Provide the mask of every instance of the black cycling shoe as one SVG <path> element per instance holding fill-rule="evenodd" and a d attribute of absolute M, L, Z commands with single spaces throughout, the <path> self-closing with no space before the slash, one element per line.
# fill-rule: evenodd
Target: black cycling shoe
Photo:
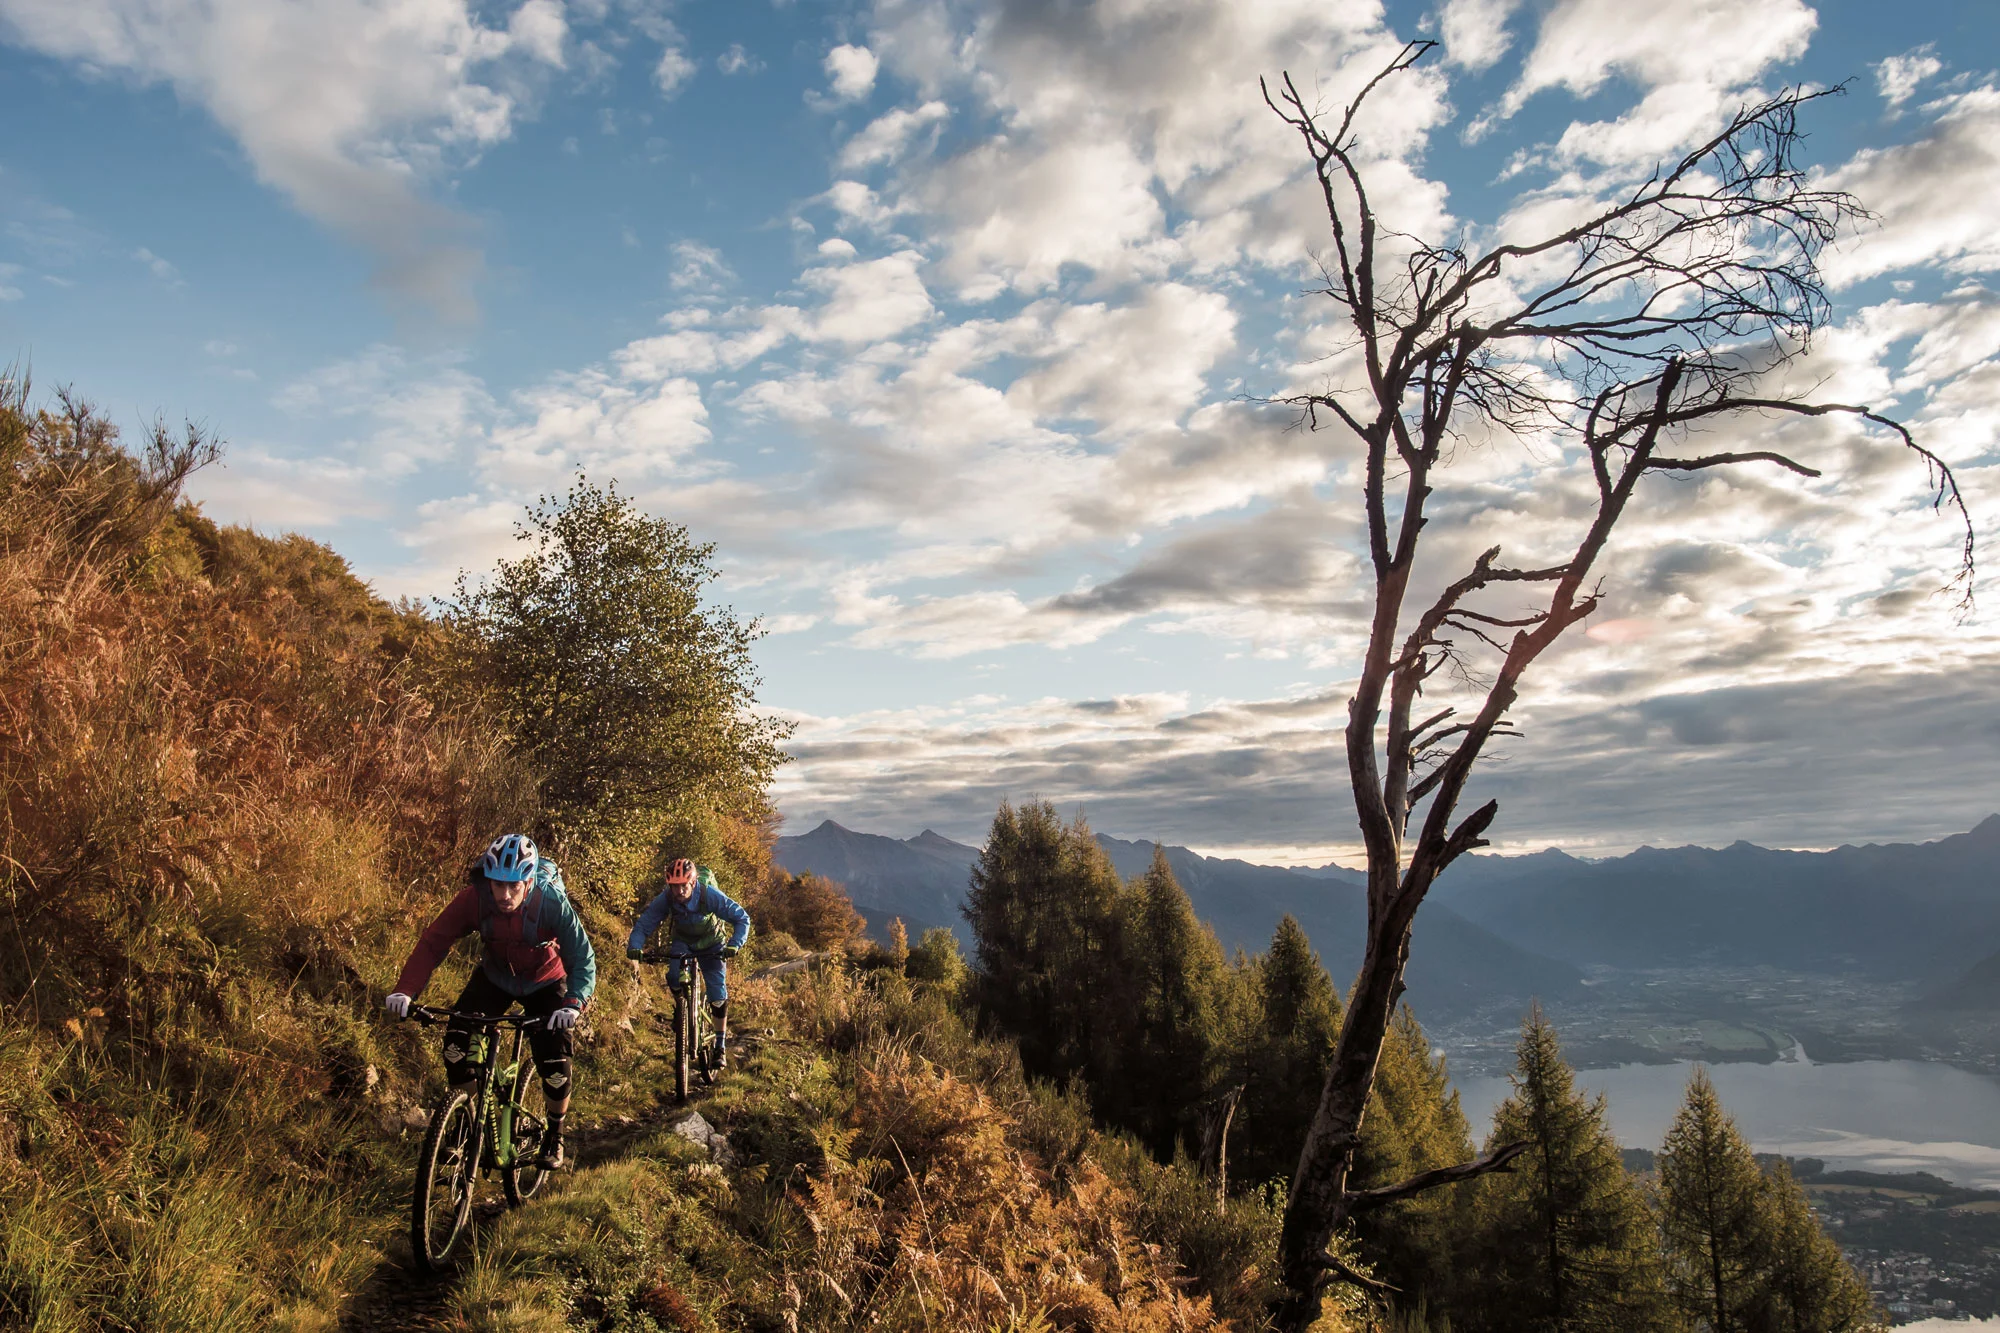
<path fill-rule="evenodd" d="M 568 1164 L 563 1137 L 559 1135 L 544 1134 L 540 1152 L 536 1160 L 537 1169 L 541 1171 L 554 1171 L 566 1168 Z"/>
<path fill-rule="evenodd" d="M 713 1042 L 711 1053 L 711 1068 L 718 1074 L 726 1068 L 727 1062 L 727 1045 L 725 1040 L 718 1037 Z"/>

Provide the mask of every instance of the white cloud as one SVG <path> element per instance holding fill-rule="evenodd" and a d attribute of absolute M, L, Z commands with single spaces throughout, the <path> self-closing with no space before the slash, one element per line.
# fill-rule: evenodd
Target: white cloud
<path fill-rule="evenodd" d="M 175 265 L 146 248 L 142 247 L 133 253 L 133 258 L 145 266 L 153 277 L 164 283 L 175 286 L 182 285 L 179 271 Z"/>
<path fill-rule="evenodd" d="M 902 157 L 915 137 L 927 128 L 938 125 L 948 117 L 949 109 L 943 101 L 931 100 L 913 108 L 897 108 L 879 117 L 848 141 L 840 153 L 839 162 L 843 168 L 852 169 L 893 162 Z"/>
<path fill-rule="evenodd" d="M 1150 0 L 1077 8 L 1014 3 L 987 9 L 910 0 L 878 0 L 871 42 L 885 64 L 932 100 L 969 101 L 1001 126 L 948 159 L 911 163 L 887 192 L 893 204 L 943 221 L 944 270 L 967 299 L 1047 290 L 1068 267 L 1105 282 L 1161 274 L 1182 262 L 1217 272 L 1245 259 L 1296 265 L 1323 235 L 1295 140 L 1256 96 L 1257 80 L 1289 70 L 1327 105 L 1351 94 L 1390 60 L 1403 42 L 1385 29 L 1376 3 L 1330 6 L 1311 0 L 1274 0 L 1258 5 L 1218 5 L 1206 0 Z M 1372 163 L 1414 153 L 1445 114 L 1442 73 L 1420 68 L 1371 108 L 1362 127 L 1364 156 Z M 1380 199 L 1397 226 L 1410 229 L 1435 219 L 1442 193 L 1408 173 L 1390 173 Z"/>
<path fill-rule="evenodd" d="M 999 138 L 979 145 L 950 162 L 928 184 L 926 204 L 953 221 L 952 254 L 947 270 L 966 288 L 997 268 L 1011 285 L 1026 292 L 1053 287 L 1066 263 L 1098 270 L 1119 270 L 1141 245 L 1159 235 L 1165 212 L 1152 191 L 1152 174 L 1127 143 L 1115 140 L 1072 141 L 1046 146 L 1020 146 Z"/>
<path fill-rule="evenodd" d="M 838 180 L 830 187 L 823 198 L 847 221 L 868 228 L 881 228 L 900 211 L 883 203 L 875 191 L 863 183 L 855 180 Z"/>
<path fill-rule="evenodd" d="M 1615 76 L 1626 77 L 1645 91 L 1639 104 L 1612 122 L 1574 123 L 1559 140 L 1558 155 L 1566 159 L 1644 166 L 1704 133 L 1734 100 L 1734 92 L 1757 79 L 1771 64 L 1796 58 L 1805 51 L 1819 19 L 1803 0 L 1692 0 L 1676 5 L 1633 5 L 1624 0 L 1559 0 L 1542 18 L 1536 40 L 1517 79 L 1494 111 L 1474 122 L 1471 132 L 1477 138 L 1496 120 L 1514 115 L 1537 93 L 1562 87 L 1577 97 L 1591 97 Z"/>
<path fill-rule="evenodd" d="M 1235 345 L 1236 316 L 1225 296 L 1175 283 L 1150 286 L 1135 303 L 1113 309 L 1102 303 L 1052 308 L 1047 325 L 1048 345 L 1040 350 L 1053 359 L 1013 381 L 1008 396 L 1037 417 L 1087 416 L 1118 434 L 1171 425 L 1195 407 L 1205 391 L 1207 371 Z"/>
<path fill-rule="evenodd" d="M 20 265 L 9 263 L 0 263 L 0 301 L 16 301 L 23 298 L 23 291 L 12 283 L 23 271 Z"/>
<path fill-rule="evenodd" d="M 1826 269 L 1834 281 L 1845 284 L 1897 270 L 1936 264 L 1958 272 L 1981 272 L 2000 267 L 2000 234 L 1991 221 L 2000 214 L 2000 87 L 1988 85 L 1951 98 L 1926 133 L 1914 142 L 1886 149 L 1865 149 L 1829 176 L 1828 184 L 1852 192 L 1878 216 L 1828 257 Z"/>
<path fill-rule="evenodd" d="M 736 276 L 717 249 L 691 240 L 684 240 L 674 244 L 673 253 L 676 263 L 668 281 L 675 290 L 684 292 L 718 290 L 734 280 Z"/>
<path fill-rule="evenodd" d="M 557 68 L 565 67 L 564 46 L 568 36 L 568 28 L 561 0 L 527 0 L 509 19 L 508 31 L 514 45 L 534 58 Z"/>
<path fill-rule="evenodd" d="M 1446 0 L 1439 14 L 1439 30 L 1448 62 L 1474 72 L 1482 71 L 1495 65 L 1513 43 L 1508 25 L 1521 0 Z"/>
<path fill-rule="evenodd" d="M 1801 55 L 1817 23 L 1817 15 L 1800 0 L 1698 0 L 1674 6 L 1635 6 L 1620 0 L 1560 0 L 1543 17 L 1534 46 L 1505 102 L 1513 110 L 1537 92 L 1562 86 L 1579 97 L 1595 93 L 1615 74 L 1622 74 L 1645 88 L 1688 83 L 1733 88 L 1756 78 L 1771 62 Z"/>
<path fill-rule="evenodd" d="M 462 495 L 428 501 L 417 508 L 417 522 L 399 534 L 400 545 L 412 554 L 409 560 L 371 580 L 383 595 L 437 596 L 451 589 L 460 571 L 482 572 L 491 569 L 499 559 L 517 555 L 517 531 L 525 506 L 535 494 L 533 483 L 494 496 Z"/>
<path fill-rule="evenodd" d="M 877 56 L 865 46 L 843 44 L 833 48 L 825 58 L 824 65 L 834 97 L 842 101 L 855 101 L 866 97 L 872 91 L 877 75 L 879 64 Z"/>
<path fill-rule="evenodd" d="M 383 491 L 380 474 L 365 462 L 326 456 L 292 457 L 256 444 L 234 445 L 218 466 L 201 470 L 190 482 L 189 492 L 211 518 L 227 523 L 254 525 L 266 530 L 323 532 L 351 524 L 379 523 L 392 517 L 391 499 Z"/>
<path fill-rule="evenodd" d="M 671 31 L 672 25 L 668 23 L 669 34 L 660 58 L 654 69 L 653 80 L 663 97 L 672 99 L 698 71 L 698 66 L 688 53 L 678 33 Z"/>
<path fill-rule="evenodd" d="M 1943 70 L 1943 64 L 1933 53 L 1933 47 L 1927 44 L 1910 52 L 1886 58 L 1872 66 L 1876 75 L 1878 91 L 1890 108 L 1898 108 L 1913 95 L 1920 84 Z"/>
<path fill-rule="evenodd" d="M 495 410 L 484 384 L 447 356 L 412 360 L 402 348 L 378 344 L 354 356 L 324 366 L 278 390 L 273 399 L 275 406 L 299 419 L 320 423 L 354 423 L 360 430 L 327 449 L 327 456 L 370 471 L 382 478 L 404 478 L 427 466 L 463 457 L 485 437 Z"/>
<path fill-rule="evenodd" d="M 920 274 L 923 259 L 919 252 L 905 250 L 878 259 L 820 266 L 805 271 L 803 282 L 826 297 L 813 322 L 811 332 L 813 339 L 853 345 L 873 343 L 894 337 L 930 318 L 934 308 Z"/>
<path fill-rule="evenodd" d="M 728 49 L 717 58 L 717 68 L 725 77 L 758 72 L 765 68 L 763 62 L 750 54 L 740 43 L 732 43 Z"/>
<path fill-rule="evenodd" d="M 685 376 L 653 381 L 634 374 L 629 364 L 618 375 L 596 368 L 553 378 L 516 396 L 515 405 L 522 418 L 494 429 L 480 469 L 492 484 L 514 490 L 553 483 L 578 470 L 635 483 L 674 472 L 697 447 L 712 438 L 699 385 Z"/>
<path fill-rule="evenodd" d="M 548 0 L 533 0 L 504 30 L 483 26 L 463 0 L 342 0 L 273 6 L 261 0 L 75 0 L 55 6 L 32 0 L 0 0 L 0 17 L 11 40 L 49 55 L 171 86 L 184 99 L 205 109 L 237 140 L 260 178 L 287 196 L 300 210 L 375 253 L 381 286 L 448 318 L 470 318 L 480 259 L 466 219 L 422 196 L 417 184 L 447 161 L 462 159 L 509 136 L 516 113 L 516 99 L 478 76 L 512 54 L 542 63 L 560 63 L 562 17 Z"/>

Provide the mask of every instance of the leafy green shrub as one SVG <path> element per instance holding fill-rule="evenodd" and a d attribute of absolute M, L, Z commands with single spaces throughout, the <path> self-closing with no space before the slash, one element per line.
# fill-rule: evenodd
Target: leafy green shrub
<path fill-rule="evenodd" d="M 964 983 L 968 970 L 955 934 L 946 927 L 933 927 L 926 930 L 917 944 L 910 949 L 906 966 L 906 975 L 912 979 L 938 985 L 955 994 Z"/>

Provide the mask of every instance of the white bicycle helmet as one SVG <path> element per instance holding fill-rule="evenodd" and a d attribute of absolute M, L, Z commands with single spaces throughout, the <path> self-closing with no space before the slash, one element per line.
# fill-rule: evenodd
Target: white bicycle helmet
<path fill-rule="evenodd" d="M 506 882 L 528 881 L 534 877 L 538 860 L 538 851 L 532 839 L 524 834 L 509 834 L 496 839 L 485 852 L 481 860 L 481 869 L 486 878 Z"/>

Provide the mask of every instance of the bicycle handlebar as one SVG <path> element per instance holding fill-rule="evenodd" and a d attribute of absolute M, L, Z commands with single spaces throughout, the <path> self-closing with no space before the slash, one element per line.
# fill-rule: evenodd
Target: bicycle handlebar
<path fill-rule="evenodd" d="M 494 1027 L 513 1026 L 525 1029 L 546 1024 L 546 1018 L 522 1014 L 484 1015 L 422 1005 L 411 1005 L 408 1015 L 411 1020 L 427 1025 L 456 1020 L 475 1026 Z"/>

